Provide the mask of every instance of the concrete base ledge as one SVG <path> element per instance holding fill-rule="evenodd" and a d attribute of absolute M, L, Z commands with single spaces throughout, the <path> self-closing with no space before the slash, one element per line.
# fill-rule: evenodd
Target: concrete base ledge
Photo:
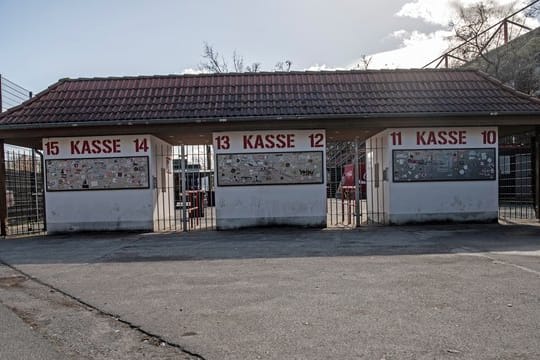
<path fill-rule="evenodd" d="M 254 227 L 288 226 L 312 228 L 325 228 L 327 219 L 325 214 L 325 216 L 294 217 L 282 217 L 260 218 L 231 218 L 229 219 L 217 218 L 217 230 L 229 230 Z"/>
<path fill-rule="evenodd" d="M 389 224 L 396 225 L 416 224 L 433 223 L 496 223 L 498 220 L 498 211 L 492 212 L 478 212 L 456 213 L 439 213 L 417 214 L 393 214 L 389 215 Z"/>
<path fill-rule="evenodd" d="M 153 221 L 122 221 L 120 222 L 90 222 L 68 223 L 55 223 L 47 222 L 47 233 L 51 234 L 78 232 L 95 231 L 138 231 L 153 232 Z"/>

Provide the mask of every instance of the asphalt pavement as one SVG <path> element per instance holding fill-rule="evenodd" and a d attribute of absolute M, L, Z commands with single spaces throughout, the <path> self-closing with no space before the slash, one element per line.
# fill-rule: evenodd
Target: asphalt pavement
<path fill-rule="evenodd" d="M 9 309 L 0 303 L 0 359 L 11 360 L 61 360 L 65 358 L 49 341 L 43 338 Z"/>
<path fill-rule="evenodd" d="M 252 231 L 198 232 L 183 234 L 83 234 L 0 241 L 0 259 L 22 271 L 93 306 L 163 338 L 207 359 L 505 359 L 540 359 L 540 227 L 497 224 L 459 226 L 377 227 L 355 230 L 319 230 L 271 229 Z"/>

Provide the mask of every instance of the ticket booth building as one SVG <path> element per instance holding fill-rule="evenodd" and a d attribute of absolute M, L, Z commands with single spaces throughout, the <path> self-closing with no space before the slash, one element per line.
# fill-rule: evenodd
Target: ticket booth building
<path fill-rule="evenodd" d="M 174 223 L 177 203 L 186 203 L 174 193 L 174 172 L 174 146 L 198 146 L 213 147 L 208 157 L 214 165 L 206 192 L 215 194 L 217 229 L 275 225 L 326 226 L 327 198 L 338 191 L 330 187 L 328 154 L 340 154 L 333 142 L 348 141 L 365 145 L 365 172 L 368 185 L 361 197 L 370 207 L 379 206 L 387 224 L 438 221 L 494 221 L 497 212 L 498 152 L 497 139 L 504 134 L 523 131 L 537 132 L 540 125 L 540 101 L 520 93 L 477 71 L 469 70 L 427 70 L 396 70 L 179 75 L 79 79 L 63 79 L 21 105 L 0 114 L 0 145 L 18 145 L 43 150 L 47 225 L 49 232 L 96 230 L 157 230 L 156 223 Z M 362 161 L 348 160 L 349 168 L 353 168 Z M 538 209 L 538 191 L 534 191 L 534 206 Z M 4 225 L 6 201 L 0 207 Z M 539 156 L 534 156 L 534 167 L 537 175 Z M 533 185 L 537 189 L 540 176 L 536 176 Z M 4 182 L 0 192 L 9 193 Z M 181 155 L 188 163 L 194 159 Z"/>

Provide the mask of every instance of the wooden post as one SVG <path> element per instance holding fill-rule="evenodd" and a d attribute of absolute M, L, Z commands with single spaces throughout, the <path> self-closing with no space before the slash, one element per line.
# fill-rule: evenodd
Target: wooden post
<path fill-rule="evenodd" d="M 508 23 L 506 18 L 504 21 L 503 19 L 503 28 L 504 42 L 505 46 L 507 44 L 509 39 L 508 36 Z"/>
<path fill-rule="evenodd" d="M 4 148 L 4 140 L 0 138 L 0 236 L 7 236 L 7 200 L 6 177 L 5 161 Z"/>

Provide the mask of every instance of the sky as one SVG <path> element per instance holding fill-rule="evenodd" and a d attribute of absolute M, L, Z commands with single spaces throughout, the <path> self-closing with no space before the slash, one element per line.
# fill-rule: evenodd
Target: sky
<path fill-rule="evenodd" d="M 198 70 L 205 42 L 211 45 L 230 62 L 234 51 L 243 56 L 245 64 L 260 62 L 263 70 L 271 71 L 278 61 L 292 60 L 292 70 L 347 69 L 357 67 L 363 54 L 372 57 L 370 68 L 410 68 L 421 67 L 443 53 L 448 46 L 449 22 L 455 14 L 453 4 L 457 1 L 467 4 L 474 0 L 273 0 L 265 1 L 243 0 L 47 0 L 0 0 L 0 74 L 35 93 L 39 92 L 62 78 L 193 73 Z M 511 0 L 496 0 L 505 4 Z"/>

